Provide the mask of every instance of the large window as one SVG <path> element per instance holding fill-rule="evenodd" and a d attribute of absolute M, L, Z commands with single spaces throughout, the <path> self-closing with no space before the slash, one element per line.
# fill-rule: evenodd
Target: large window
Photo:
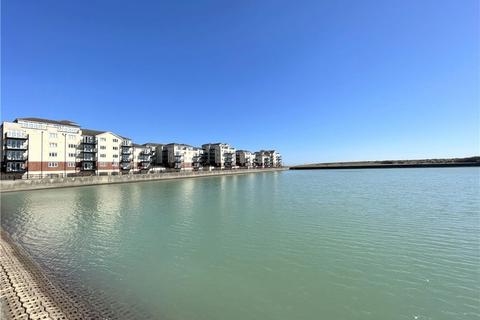
<path fill-rule="evenodd" d="M 58 136 L 58 134 L 56 133 L 49 133 L 49 137 L 53 139 L 56 139 Z"/>
<path fill-rule="evenodd" d="M 48 162 L 48 167 L 50 168 L 54 168 L 58 167 L 58 162 Z"/>
<path fill-rule="evenodd" d="M 49 157 L 57 157 L 57 152 L 50 152 L 49 155 Z"/>

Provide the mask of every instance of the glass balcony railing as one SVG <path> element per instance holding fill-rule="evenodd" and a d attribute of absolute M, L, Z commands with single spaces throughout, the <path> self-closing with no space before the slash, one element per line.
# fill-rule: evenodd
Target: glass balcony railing
<path fill-rule="evenodd" d="M 26 139 L 28 138 L 28 134 L 26 132 L 20 131 L 8 131 L 5 133 L 5 137 L 7 138 L 22 139 Z"/>

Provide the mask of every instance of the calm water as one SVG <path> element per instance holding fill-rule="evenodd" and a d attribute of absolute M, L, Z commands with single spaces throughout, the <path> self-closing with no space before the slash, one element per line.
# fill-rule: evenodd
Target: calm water
<path fill-rule="evenodd" d="M 444 169 L 411 169 L 308 171 L 268 173 L 63 189 L 3 194 L 1 198 L 2 225 L 58 283 L 70 290 L 74 288 L 91 299 L 110 299 L 158 319 L 480 319 L 480 201 L 478 168 L 448 168 Z"/>

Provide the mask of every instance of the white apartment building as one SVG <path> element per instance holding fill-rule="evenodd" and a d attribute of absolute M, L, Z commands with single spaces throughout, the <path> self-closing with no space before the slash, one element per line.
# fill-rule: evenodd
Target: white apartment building
<path fill-rule="evenodd" d="M 214 143 L 204 144 L 201 149 L 190 145 L 176 143 L 166 144 L 148 143 L 141 145 L 132 143 L 130 139 L 108 131 L 102 131 L 87 129 L 81 129 L 79 125 L 71 121 L 63 120 L 53 120 L 37 118 L 18 118 L 11 122 L 2 122 L 0 129 L 1 133 L 0 138 L 1 147 L 0 154 L 2 172 L 21 178 L 28 177 L 66 176 L 75 174 L 84 175 L 124 174 L 134 172 L 143 172 L 160 171 L 166 168 L 173 168 L 183 170 L 200 170 L 204 166 L 220 168 L 236 168 L 237 164 L 242 167 L 251 168 L 256 166 L 263 167 L 274 167 L 281 166 L 281 155 L 274 150 L 264 150 L 254 153 L 243 150 L 238 150 L 225 143 Z"/>
<path fill-rule="evenodd" d="M 261 150 L 257 152 L 255 152 L 255 162 L 257 167 L 265 168 L 270 167 L 281 167 L 282 165 L 282 159 L 281 154 L 274 150 Z"/>
<path fill-rule="evenodd" d="M 133 147 L 133 171 L 138 172 L 147 172 L 151 170 L 151 166 L 153 157 L 155 152 L 155 147 L 150 146 L 145 144 L 143 145 L 135 144 L 134 142 Z"/>
<path fill-rule="evenodd" d="M 237 166 L 244 168 L 253 168 L 255 165 L 255 154 L 249 151 L 243 150 L 237 150 L 236 153 L 236 162 Z"/>
<path fill-rule="evenodd" d="M 164 150 L 163 159 L 167 167 L 172 168 L 183 170 L 189 170 L 198 169 L 200 166 L 203 153 L 203 150 L 189 145 L 183 144 L 172 143 L 164 146 Z"/>
<path fill-rule="evenodd" d="M 202 145 L 202 149 L 204 150 L 204 164 L 214 166 L 220 168 L 236 168 L 236 149 L 225 143 L 210 143 Z"/>
<path fill-rule="evenodd" d="M 75 122 L 64 120 L 59 121 L 37 118 L 18 118 L 11 122 L 3 122 L 1 126 L 1 152 L 2 170 L 4 173 L 15 174 L 23 177 L 23 175 L 44 177 L 51 176 L 64 176 L 77 172 L 77 148 L 81 139 L 81 131 L 79 126 Z"/>
<path fill-rule="evenodd" d="M 87 129 L 82 129 L 82 138 L 79 150 L 80 172 L 84 174 L 96 174 L 129 173 L 133 168 L 132 141 L 129 139 L 108 131 L 102 131 Z"/>
<path fill-rule="evenodd" d="M 270 162 L 270 157 L 269 153 L 263 150 L 256 152 L 255 153 L 255 166 L 260 168 L 264 168 L 269 166 Z"/>

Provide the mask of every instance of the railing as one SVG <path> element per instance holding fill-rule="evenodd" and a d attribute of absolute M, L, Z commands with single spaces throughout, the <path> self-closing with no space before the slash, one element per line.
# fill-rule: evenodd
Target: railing
<path fill-rule="evenodd" d="M 82 142 L 84 144 L 95 144 L 97 143 L 97 139 L 95 138 L 83 137 Z"/>
<path fill-rule="evenodd" d="M 22 131 L 8 131 L 5 133 L 5 137 L 8 138 L 24 139 L 28 139 L 28 134 Z"/>
<path fill-rule="evenodd" d="M 24 161 L 28 160 L 28 156 L 27 153 L 25 153 L 20 156 L 15 155 L 15 156 L 10 155 L 7 153 L 5 157 L 7 161 Z"/>
<path fill-rule="evenodd" d="M 97 149 L 95 148 L 91 148 L 85 147 L 80 151 L 88 153 L 93 153 L 97 152 Z"/>
<path fill-rule="evenodd" d="M 127 146 L 125 147 L 130 147 L 132 144 L 132 142 L 128 140 L 125 140 L 121 142 L 121 146 L 123 147 Z"/>
<path fill-rule="evenodd" d="M 27 150 L 28 148 L 28 144 L 25 142 L 21 144 L 16 144 L 8 143 L 9 142 L 13 142 L 9 140 L 5 146 L 6 149 L 17 150 Z"/>

